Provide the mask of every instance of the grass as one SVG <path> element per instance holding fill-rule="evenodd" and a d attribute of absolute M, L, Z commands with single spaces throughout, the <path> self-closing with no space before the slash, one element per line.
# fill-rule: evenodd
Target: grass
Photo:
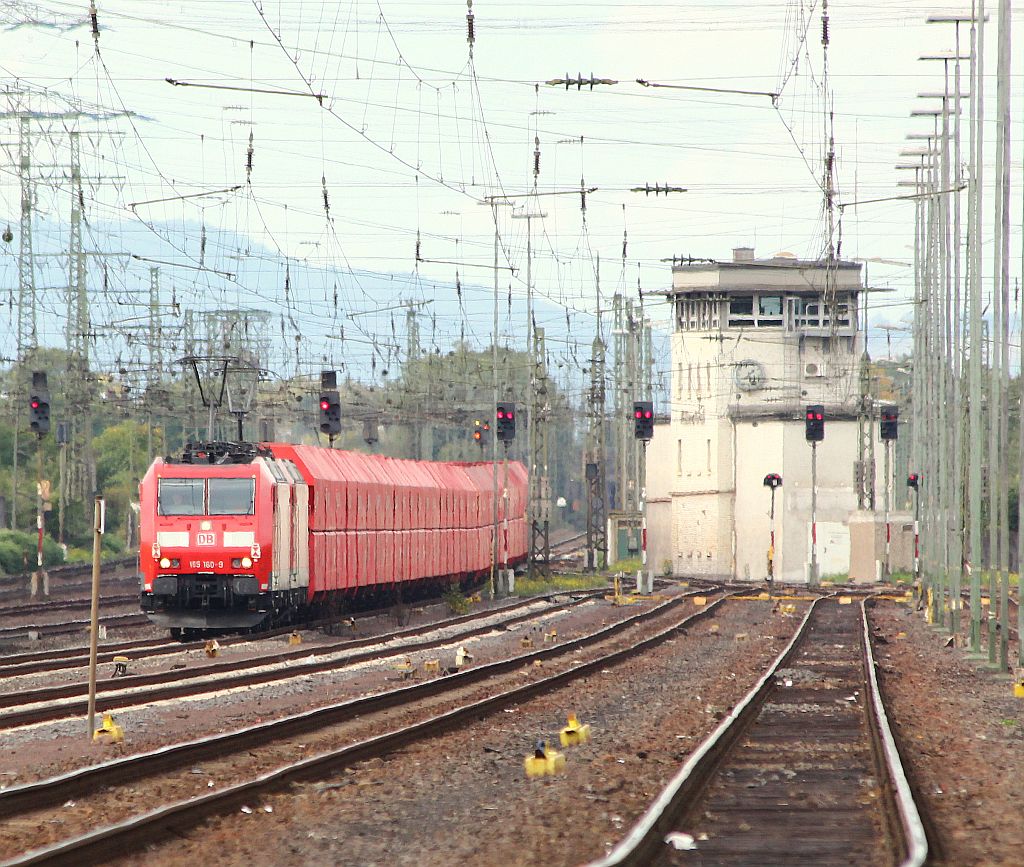
<path fill-rule="evenodd" d="M 452 614 L 459 615 L 467 613 L 470 609 L 469 602 L 465 595 L 455 588 L 451 587 L 443 594 L 443 600 L 448 607 Z"/>
<path fill-rule="evenodd" d="M 833 573 L 831 574 L 822 575 L 820 579 L 822 583 L 835 584 L 843 584 L 848 583 L 849 577 L 847 573 Z"/>
<path fill-rule="evenodd" d="M 642 562 L 640 558 L 629 558 L 618 561 L 611 565 L 608 571 L 612 573 L 619 572 L 623 572 L 627 574 L 631 573 L 635 573 L 640 570 L 642 566 Z"/>
<path fill-rule="evenodd" d="M 599 574 L 558 574 L 552 575 L 549 581 L 536 578 L 532 579 L 517 576 L 515 583 L 515 596 L 522 597 L 541 595 L 557 592 L 568 592 L 585 590 L 607 586 L 609 579 Z"/>

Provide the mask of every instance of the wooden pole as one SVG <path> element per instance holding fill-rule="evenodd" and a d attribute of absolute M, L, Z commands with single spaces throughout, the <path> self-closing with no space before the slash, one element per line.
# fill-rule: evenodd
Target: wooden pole
<path fill-rule="evenodd" d="M 91 741 L 95 729 L 96 675 L 98 648 L 98 629 L 99 585 L 102 536 L 104 532 L 104 524 L 105 510 L 102 496 L 96 495 L 94 504 L 93 545 L 90 632 L 89 689 L 88 700 L 88 736 Z"/>

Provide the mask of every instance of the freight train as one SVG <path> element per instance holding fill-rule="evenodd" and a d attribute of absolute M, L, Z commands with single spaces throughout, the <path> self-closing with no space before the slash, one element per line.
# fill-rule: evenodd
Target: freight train
<path fill-rule="evenodd" d="M 393 599 L 397 591 L 416 592 L 430 586 L 466 586 L 488 574 L 492 566 L 493 464 L 404 460 L 314 446 L 279 443 L 189 443 L 180 458 L 156 458 L 140 484 L 139 568 L 142 611 L 177 637 L 224 631 L 253 630 L 297 622 L 319 611 L 338 611 L 354 599 Z M 507 463 L 507 487 L 499 494 L 498 564 L 513 568 L 525 560 L 528 542 L 525 515 L 527 471 L 520 462 Z M 505 468 L 499 468 L 499 483 L 505 484 Z"/>

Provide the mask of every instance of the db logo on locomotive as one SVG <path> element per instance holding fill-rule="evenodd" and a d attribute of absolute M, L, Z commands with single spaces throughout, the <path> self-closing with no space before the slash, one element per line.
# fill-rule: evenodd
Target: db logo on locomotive
<path fill-rule="evenodd" d="M 211 546 L 215 545 L 215 534 L 211 532 L 201 532 L 196 534 L 196 544 L 199 546 Z"/>

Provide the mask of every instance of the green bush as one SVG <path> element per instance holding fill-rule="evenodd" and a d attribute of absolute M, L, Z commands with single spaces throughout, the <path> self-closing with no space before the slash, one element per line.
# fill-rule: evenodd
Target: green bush
<path fill-rule="evenodd" d="M 66 558 L 66 562 L 71 563 L 84 563 L 91 562 L 92 558 L 92 551 L 84 548 L 70 547 L 67 552 Z"/>
<path fill-rule="evenodd" d="M 11 540 L 5 539 L 0 540 L 0 572 L 8 574 L 22 573 L 22 551 L 20 546 Z"/>
<path fill-rule="evenodd" d="M 101 548 L 103 554 L 119 556 L 123 554 L 125 550 L 125 545 L 120 536 L 107 533 L 103 535 Z"/>
<path fill-rule="evenodd" d="M 27 532 L 7 530 L 0 530 L 0 570 L 8 574 L 20 574 L 26 570 L 26 564 L 29 571 L 35 568 L 37 556 L 37 537 Z M 45 566 L 61 565 L 64 561 L 63 552 L 58 543 L 48 536 L 43 537 L 43 557 Z"/>

